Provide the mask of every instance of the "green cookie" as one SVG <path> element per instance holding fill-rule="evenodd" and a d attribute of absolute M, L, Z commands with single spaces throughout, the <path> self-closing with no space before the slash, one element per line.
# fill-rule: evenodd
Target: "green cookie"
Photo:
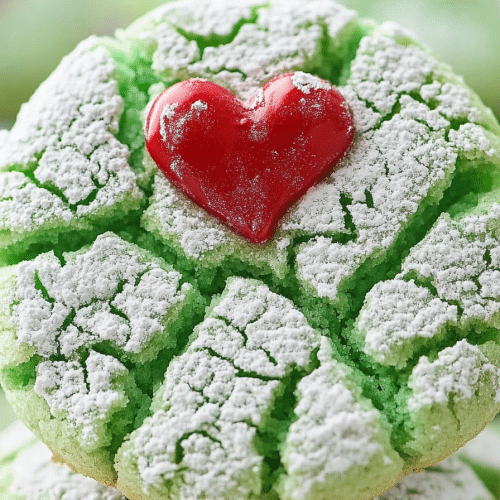
<path fill-rule="evenodd" d="M 75 49 L 23 107 L 11 132 L 0 137 L 0 379 L 8 399 L 23 422 L 70 468 L 118 489 L 131 500 L 367 500 L 384 493 L 408 474 L 440 462 L 481 431 L 500 409 L 500 127 L 491 112 L 451 70 L 395 23 L 377 25 L 329 0 L 194 2 L 170 2 L 110 38 L 90 38 Z M 355 128 L 354 142 L 334 173 L 311 188 L 279 221 L 274 237 L 262 246 L 248 242 L 196 205 L 166 179 L 146 151 L 143 126 L 153 100 L 164 88 L 191 77 L 202 77 L 226 87 L 243 100 L 253 95 L 269 78 L 296 70 L 332 81 L 349 105 Z"/>

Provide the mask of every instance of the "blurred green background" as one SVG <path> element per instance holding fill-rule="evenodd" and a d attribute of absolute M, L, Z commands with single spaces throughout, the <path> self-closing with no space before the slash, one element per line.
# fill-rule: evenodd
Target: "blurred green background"
<path fill-rule="evenodd" d="M 137 17 L 164 2 L 164 0 L 0 0 L 0 126 L 7 127 L 11 125 L 20 106 L 55 67 L 63 56 L 73 49 L 78 42 L 91 34 L 112 34 L 117 27 L 124 27 Z M 394 20 L 413 30 L 419 39 L 427 43 L 465 79 L 500 118 L 500 0 L 338 0 L 347 6 L 358 10 L 362 16 L 374 18 L 379 21 Z"/>
<path fill-rule="evenodd" d="M 137 17 L 164 2 L 164 0 L 0 0 L 0 128 L 10 128 L 22 102 L 26 101 L 33 92 L 55 67 L 63 56 L 72 50 L 79 41 L 92 34 L 112 34 L 116 28 L 126 26 Z M 451 64 L 456 72 L 463 75 L 467 81 L 500 118 L 500 0 L 339 0 L 342 4 L 359 11 L 362 16 L 370 17 L 379 21 L 394 20 L 412 30 L 420 40 L 425 42 L 444 60 Z M 0 429 L 4 428 L 14 418 L 0 391 Z"/>

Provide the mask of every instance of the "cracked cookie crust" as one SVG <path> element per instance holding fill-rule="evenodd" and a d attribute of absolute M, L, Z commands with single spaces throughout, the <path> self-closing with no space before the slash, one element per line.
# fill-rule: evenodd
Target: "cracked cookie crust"
<path fill-rule="evenodd" d="M 11 132 L 0 137 L 0 378 L 9 400 L 25 423 L 71 468 L 118 488 L 132 500 L 199 499 L 319 500 L 325 498 L 367 500 L 384 492 L 405 475 L 443 459 L 480 431 L 500 409 L 499 273 L 500 127 L 491 113 L 459 77 L 396 24 L 377 25 L 330 1 L 213 2 L 171 1 L 110 38 L 92 38 L 77 47 L 24 106 Z M 163 89 L 190 77 L 209 78 L 244 100 L 275 75 L 296 70 L 324 78 L 336 85 L 351 109 L 356 130 L 353 145 L 333 174 L 311 188 L 280 220 L 274 238 L 260 246 L 249 243 L 195 205 L 161 174 L 145 149 L 143 126 L 149 107 Z"/>

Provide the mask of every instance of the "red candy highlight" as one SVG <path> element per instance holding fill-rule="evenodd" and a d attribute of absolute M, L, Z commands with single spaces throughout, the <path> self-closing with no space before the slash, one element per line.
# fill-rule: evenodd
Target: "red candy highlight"
<path fill-rule="evenodd" d="M 250 101 L 242 102 L 227 90 L 211 82 L 199 79 L 191 79 L 174 85 L 163 92 L 154 102 L 149 113 L 145 129 L 147 150 L 167 178 L 198 205 L 216 217 L 237 233 L 256 244 L 264 243 L 272 237 L 277 223 L 285 213 L 311 186 L 331 173 L 350 145 L 354 134 L 354 128 L 349 110 L 343 98 L 329 83 L 304 74 L 287 73 L 271 79 Z"/>

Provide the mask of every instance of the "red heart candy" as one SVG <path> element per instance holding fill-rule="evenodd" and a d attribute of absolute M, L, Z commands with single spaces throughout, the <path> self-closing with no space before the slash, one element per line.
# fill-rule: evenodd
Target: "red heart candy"
<path fill-rule="evenodd" d="M 341 95 L 328 83 L 315 77 L 298 72 L 280 75 L 271 80 L 249 101 L 243 103 L 226 89 L 206 80 L 192 79 L 174 85 L 163 92 L 154 102 L 149 113 L 145 129 L 147 147 L 150 155 L 169 180 L 197 204 L 253 243 L 263 243 L 271 238 L 276 224 L 286 211 L 315 183 L 329 174 L 348 148 L 354 135 L 354 128 L 347 105 Z"/>

